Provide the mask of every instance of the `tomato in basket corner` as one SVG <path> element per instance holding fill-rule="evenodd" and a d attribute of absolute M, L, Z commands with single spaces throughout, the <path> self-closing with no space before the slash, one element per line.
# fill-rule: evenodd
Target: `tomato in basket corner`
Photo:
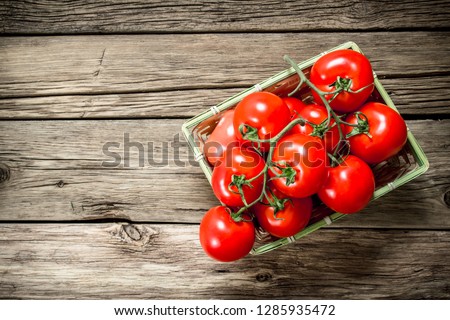
<path fill-rule="evenodd" d="M 355 111 L 366 101 L 374 89 L 373 80 L 374 82 L 373 71 L 370 62 L 362 53 L 349 49 L 342 49 L 327 53 L 318 59 L 311 68 L 310 76 L 310 80 L 319 90 L 330 93 L 324 97 L 327 101 L 331 101 L 330 105 L 333 110 L 343 113 L 347 113 Z M 323 105 L 323 102 L 318 94 L 312 90 L 312 95 L 317 103 Z M 334 92 L 337 90 L 341 91 L 335 96 Z"/>
<path fill-rule="evenodd" d="M 328 177 L 318 193 L 320 200 L 328 207 L 337 212 L 345 214 L 355 213 L 365 208 L 372 198 L 375 188 L 375 182 L 373 173 L 369 165 L 359 158 L 349 154 L 343 161 L 336 166 L 328 168 Z"/>
<path fill-rule="evenodd" d="M 385 104 L 374 102 L 368 102 L 358 110 L 360 113 L 349 115 L 346 119 L 347 122 L 355 125 L 359 123 L 361 127 L 353 128 L 346 125 L 345 133 L 351 135 L 354 129 L 357 134 L 349 137 L 350 148 L 350 152 L 370 164 L 376 164 L 388 159 L 398 153 L 406 143 L 407 139 L 407 126 L 400 114 Z"/>

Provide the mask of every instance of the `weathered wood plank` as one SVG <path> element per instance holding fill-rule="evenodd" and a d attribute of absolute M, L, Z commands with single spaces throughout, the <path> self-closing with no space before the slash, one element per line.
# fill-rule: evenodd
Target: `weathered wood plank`
<path fill-rule="evenodd" d="M 358 0 L 337 2 L 330 0 L 317 2 L 297 1 L 217 1 L 136 1 L 130 2 L 121 0 L 105 2 L 99 1 L 69 1 L 65 2 L 43 1 L 2 1 L 0 5 L 0 31 L 4 33 L 30 33 L 34 34 L 71 33 L 176 32 L 271 31 L 311 31 L 358 30 L 425 29 L 450 27 L 450 3 L 446 1 L 370 1 Z"/>
<path fill-rule="evenodd" d="M 67 298 L 84 299 L 136 298 L 145 299 L 260 299 L 264 298 L 307 299 L 446 299 L 450 298 L 450 231 L 367 230 L 319 230 L 298 242 L 264 255 L 248 257 L 237 262 L 226 264 L 213 261 L 204 254 L 198 242 L 198 226 L 183 225 L 77 224 L 0 224 L 0 298 L 41 299 Z"/>
<path fill-rule="evenodd" d="M 250 43 L 248 34 L 171 34 L 149 35 L 92 36 L 40 37 L 3 37 L 0 42 L 0 98 L 56 95 L 138 93 L 164 91 L 168 95 L 174 95 L 173 91 L 183 89 L 229 88 L 246 87 L 262 80 L 288 67 L 282 58 L 285 53 L 300 61 L 349 40 L 357 42 L 371 60 L 375 71 L 381 76 L 390 78 L 411 77 L 446 76 L 450 73 L 450 49 L 447 32 L 410 32 L 394 33 L 383 32 L 379 33 L 335 33 L 330 40 L 328 33 L 301 34 L 252 34 Z"/>
<path fill-rule="evenodd" d="M 0 99 L 0 119 L 99 119 L 106 118 L 110 119 L 117 118 L 169 118 L 192 117 L 220 102 L 243 90 L 242 88 L 226 88 L 222 89 L 200 89 L 175 91 L 171 94 L 164 92 L 132 93 L 128 94 L 84 95 L 55 96 Z M 447 91 L 450 86 L 450 76 L 434 76 L 436 77 L 404 78 L 383 79 L 382 83 L 391 96 L 403 116 L 414 115 L 421 115 L 425 118 L 431 115 L 450 116 L 450 96 Z"/>
<path fill-rule="evenodd" d="M 4 121 L 0 123 L 0 166 L 1 170 L 0 199 L 0 215 L 2 220 L 28 219 L 39 220 L 72 220 L 104 218 L 118 218 L 133 219 L 139 216 L 145 221 L 152 221 L 156 216 L 158 221 L 197 221 L 199 216 L 198 208 L 193 210 L 190 202 L 193 201 L 206 208 L 219 203 L 211 195 L 210 187 L 200 169 L 191 165 L 196 163 L 188 152 L 188 147 L 180 135 L 182 120 L 130 120 L 128 121 L 47 121 L 43 122 L 25 121 Z M 117 168 L 102 167 L 103 161 L 111 162 L 112 158 L 103 153 L 103 147 L 107 141 L 120 144 L 119 148 L 111 146 L 110 151 L 119 153 L 122 160 Z M 179 147 L 179 164 L 175 161 L 176 147 Z M 141 152 L 131 144 L 142 143 Z M 129 133 L 130 148 L 124 147 Z M 23 190 L 22 196 L 17 194 L 17 190 Z M 149 155 L 149 149 L 154 153 Z M 197 193 L 192 190 L 202 190 Z M 151 164 L 149 160 L 156 162 Z M 20 204 L 16 202 L 20 198 Z"/>
<path fill-rule="evenodd" d="M 0 121 L 0 220 L 81 220 L 115 218 L 151 222 L 199 222 L 202 216 L 210 207 L 218 204 L 205 177 L 192 159 L 190 165 L 187 146 L 181 142 L 169 143 L 179 132 L 183 120 L 173 120 L 75 121 Z M 450 139 L 449 120 L 439 121 L 407 121 L 429 158 L 432 167 L 426 174 L 372 204 L 364 213 L 341 220 L 336 226 L 399 228 L 449 229 L 450 225 L 448 217 L 450 210 L 450 169 L 448 165 L 448 143 Z M 102 160 L 112 160 L 102 152 L 102 147 L 107 141 L 121 143 L 118 147 L 113 147 L 109 150 L 119 153 L 123 160 L 118 168 L 102 168 Z M 136 146 L 131 147 L 128 157 L 124 157 L 124 133 L 129 133 L 129 142 L 142 142 L 144 151 L 141 155 L 144 163 L 139 167 L 139 152 Z M 162 159 L 167 159 L 168 165 L 151 165 L 148 161 L 148 142 L 153 142 L 154 160 L 161 163 Z M 171 146 L 179 147 L 179 165 L 174 161 L 176 152 Z M 163 143 L 167 143 L 166 156 L 162 156 L 164 147 Z M 129 167 L 125 167 L 125 158 L 130 160 Z"/>

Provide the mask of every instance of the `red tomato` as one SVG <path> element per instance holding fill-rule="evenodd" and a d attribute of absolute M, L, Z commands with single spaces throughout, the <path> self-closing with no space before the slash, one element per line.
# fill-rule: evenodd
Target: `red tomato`
<path fill-rule="evenodd" d="M 255 239 L 255 229 L 252 222 L 245 220 L 237 222 L 232 218 L 228 208 L 223 206 L 218 206 L 210 209 L 203 218 L 200 224 L 200 242 L 204 250 L 210 257 L 223 262 L 228 262 L 237 260 L 247 255 L 253 247 Z M 248 217 L 244 217 L 246 220 Z"/>
<path fill-rule="evenodd" d="M 256 92 L 248 95 L 238 103 L 235 109 L 234 121 L 234 125 L 236 136 L 239 140 L 244 140 L 238 128 L 243 124 L 248 125 L 258 130 L 257 134 L 260 139 L 268 139 L 272 138 L 276 135 L 290 122 L 291 116 L 289 109 L 280 97 L 268 92 Z M 264 152 L 268 151 L 270 147 L 268 143 L 263 143 L 260 149 Z"/>
<path fill-rule="evenodd" d="M 320 188 L 326 177 L 327 172 L 326 168 L 327 156 L 326 150 L 320 138 L 299 134 L 294 134 L 285 136 L 279 140 L 274 150 L 272 158 L 272 162 L 279 167 L 273 166 L 273 171 L 269 169 L 269 175 L 273 178 L 273 183 L 276 188 L 285 194 L 291 197 L 302 198 L 309 196 L 317 192 Z M 274 170 L 278 175 L 283 174 L 280 168 L 284 168 L 290 174 L 295 174 L 292 180 L 287 177 L 277 178 Z"/>
<path fill-rule="evenodd" d="M 278 202 L 283 208 L 275 213 L 275 208 L 269 204 L 269 200 L 266 197 L 262 203 L 255 204 L 251 209 L 257 219 L 260 226 L 273 236 L 281 238 L 293 236 L 305 228 L 311 218 L 312 208 L 312 201 L 310 197 L 302 198 L 289 198 L 274 188 L 270 188 L 275 197 L 269 193 L 268 196 L 272 202 Z"/>
<path fill-rule="evenodd" d="M 374 102 L 369 102 L 362 107 L 359 111 L 367 117 L 370 137 L 365 134 L 360 134 L 353 136 L 348 139 L 350 144 L 350 152 L 370 164 L 376 164 L 385 160 L 398 153 L 407 141 L 407 128 L 404 120 L 398 113 L 386 105 Z M 354 114 L 347 117 L 346 121 L 352 124 L 356 124 L 358 120 Z M 346 134 L 352 131 L 352 127 L 347 126 L 345 130 Z"/>
<path fill-rule="evenodd" d="M 219 161 L 223 161 L 224 155 L 228 147 L 233 148 L 238 146 L 239 144 L 235 134 L 233 123 L 234 109 L 225 111 L 215 128 L 206 141 L 203 147 L 203 152 L 209 162 L 214 165 Z"/>
<path fill-rule="evenodd" d="M 330 52 L 319 58 L 314 64 L 311 69 L 310 76 L 310 81 L 320 90 L 326 92 L 331 92 L 337 90 L 336 86 L 344 88 L 330 104 L 333 110 L 345 113 L 356 111 L 367 99 L 374 89 L 373 82 L 374 81 L 372 68 L 368 59 L 362 54 L 356 51 L 347 49 Z M 313 90 L 311 90 L 316 103 L 323 104 L 318 94 Z M 356 91 L 368 86 L 360 92 L 354 93 L 347 91 L 349 89 Z M 326 100 L 330 100 L 333 96 L 333 94 L 326 95 Z M 341 79 L 339 84 L 337 81 L 338 77 Z"/>
<path fill-rule="evenodd" d="M 296 118 L 298 118 L 298 116 L 300 112 L 300 110 L 307 106 L 304 102 L 296 98 L 292 97 L 284 97 L 282 99 L 288 107 L 290 111 L 291 115 L 291 121 Z M 288 134 L 301 133 L 301 125 L 295 125 L 289 132 Z"/>
<path fill-rule="evenodd" d="M 292 97 L 284 97 L 282 99 L 288 107 L 290 111 L 291 115 L 291 119 L 297 118 L 299 116 L 298 115 L 303 108 L 307 106 L 304 102 L 299 99 Z"/>
<path fill-rule="evenodd" d="M 333 153 L 334 149 L 340 140 L 339 131 L 337 125 L 333 126 L 334 120 L 331 120 L 329 126 L 332 126 L 328 131 L 325 125 L 325 121 L 328 117 L 327 109 L 323 106 L 315 104 L 309 104 L 303 108 L 298 111 L 298 115 L 308 121 L 316 125 L 315 129 L 308 123 L 303 126 L 300 126 L 300 133 L 308 135 L 312 134 L 323 138 L 328 153 Z M 342 124 L 340 128 L 343 128 Z"/>
<path fill-rule="evenodd" d="M 354 213 L 361 210 L 366 207 L 373 195 L 375 188 L 374 176 L 369 166 L 364 161 L 353 155 L 348 155 L 345 160 L 337 166 L 328 168 L 328 176 L 324 184 L 318 193 L 319 197 L 326 206 L 337 212 L 347 214 Z"/>
<path fill-rule="evenodd" d="M 244 204 L 239 193 L 239 189 L 235 186 L 229 187 L 234 177 L 241 177 L 247 180 L 257 176 L 265 167 L 265 161 L 258 153 L 250 149 L 238 148 L 228 149 L 225 155 L 225 160 L 214 167 L 211 178 L 212 186 L 215 195 L 220 201 L 228 206 L 235 207 L 242 207 Z M 261 175 L 249 185 L 242 185 L 243 194 L 248 204 L 256 200 L 261 194 L 263 185 L 264 175 Z"/>

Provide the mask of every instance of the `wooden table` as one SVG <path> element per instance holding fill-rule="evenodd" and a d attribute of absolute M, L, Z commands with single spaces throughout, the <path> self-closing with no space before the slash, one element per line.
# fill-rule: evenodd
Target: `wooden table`
<path fill-rule="evenodd" d="M 18 0 L 0 2 L 0 250 L 0 298 L 38 299 L 54 298 L 99 299 L 122 298 L 170 299 L 345 298 L 450 298 L 450 168 L 449 163 L 450 119 L 450 47 L 449 43 L 450 1 L 387 1 L 310 1 L 226 2 L 156 1 L 112 1 L 107 5 L 102 1 L 34 2 Z M 364 212 L 348 217 L 291 245 L 261 256 L 250 256 L 235 263 L 223 264 L 211 260 L 203 253 L 198 240 L 198 224 L 208 208 L 218 204 L 203 173 L 192 162 L 180 132 L 185 120 L 287 67 L 281 56 L 288 54 L 299 62 L 348 40 L 355 41 L 365 53 L 427 155 L 432 166 L 426 174 L 371 204 Z M 127 135 L 130 142 L 140 142 L 148 152 L 148 142 L 153 142 L 153 161 L 168 160 L 168 164 L 150 165 L 146 154 L 140 167 L 137 147 L 132 147 L 128 156 L 123 148 Z M 114 167 L 105 166 L 104 145 L 109 142 L 122 158 L 121 165 Z M 177 147 L 184 167 L 174 162 Z"/>

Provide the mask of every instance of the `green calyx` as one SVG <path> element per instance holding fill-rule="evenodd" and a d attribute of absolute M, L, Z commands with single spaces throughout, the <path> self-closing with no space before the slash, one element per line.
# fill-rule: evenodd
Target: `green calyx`
<path fill-rule="evenodd" d="M 330 126 L 329 123 L 330 122 L 328 118 L 327 118 L 319 124 L 315 124 L 310 122 L 308 122 L 311 127 L 313 128 L 313 132 L 312 132 L 308 135 L 318 137 L 322 139 L 325 135 L 327 131 L 328 131 L 336 125 L 334 122 L 334 124 Z"/>
<path fill-rule="evenodd" d="M 296 170 L 287 164 L 273 164 L 274 166 L 280 170 L 281 170 L 281 173 L 277 173 L 275 177 L 271 179 L 286 178 L 286 183 L 285 181 L 286 186 L 288 186 L 295 182 L 295 177 L 297 173 Z"/>
<path fill-rule="evenodd" d="M 233 220 L 234 221 L 238 223 L 239 222 L 248 222 L 252 221 L 250 217 L 250 219 L 246 219 L 243 215 L 243 212 L 240 211 L 236 212 L 232 212 L 230 208 L 227 207 L 226 209 L 230 216 Z"/>
<path fill-rule="evenodd" d="M 231 218 L 236 222 L 246 221 L 242 216 L 242 214 L 233 212 L 231 213 L 230 214 Z"/>
<path fill-rule="evenodd" d="M 241 134 L 244 140 L 248 140 L 254 142 L 259 140 L 258 131 L 258 129 L 246 124 L 241 124 L 239 127 L 239 131 Z"/>
<path fill-rule="evenodd" d="M 243 186 L 248 186 L 253 189 L 253 186 L 249 180 L 247 180 L 245 175 L 232 175 L 231 180 L 232 178 L 232 180 L 228 186 L 228 190 L 233 193 L 238 194 L 240 195 L 245 206 L 248 207 L 247 201 L 246 201 L 243 189 Z M 234 191 L 233 188 L 234 186 L 238 191 L 239 192 Z"/>
<path fill-rule="evenodd" d="M 236 186 L 238 189 L 245 185 L 249 185 L 247 186 L 253 187 L 251 183 L 247 180 L 245 175 L 243 174 L 241 175 L 232 175 L 232 180 L 230 184 L 230 186 Z"/>
<path fill-rule="evenodd" d="M 345 91 L 351 93 L 356 94 L 361 92 L 372 86 L 373 86 L 373 82 L 368 84 L 368 85 L 362 87 L 357 90 L 352 90 L 351 87 L 353 83 L 352 79 L 350 78 L 342 78 L 338 76 L 335 82 L 328 86 L 336 88 L 333 92 L 334 95 L 332 99 L 329 100 L 330 103 L 341 91 Z"/>
<path fill-rule="evenodd" d="M 361 112 L 359 112 L 359 111 L 354 113 L 355 116 L 357 120 L 357 125 L 353 127 L 352 131 L 347 134 L 346 137 L 347 139 L 356 135 L 360 134 L 364 134 L 368 136 L 369 138 L 373 138 L 369 132 L 370 127 L 368 121 L 367 117 Z"/>
<path fill-rule="evenodd" d="M 330 87 L 334 87 L 336 90 L 337 91 L 351 91 L 352 79 L 348 78 L 342 78 L 339 76 L 338 76 L 335 82 L 330 85 Z"/>
<path fill-rule="evenodd" d="M 283 198 L 281 199 L 276 196 L 271 189 L 268 188 L 269 193 L 268 195 L 265 191 L 265 201 L 266 199 L 268 203 L 262 202 L 262 204 L 269 206 L 273 208 L 273 214 L 275 219 L 284 220 L 281 218 L 277 218 L 277 213 L 285 209 L 286 202 L 291 202 L 292 204 L 292 200 L 289 198 Z"/>

